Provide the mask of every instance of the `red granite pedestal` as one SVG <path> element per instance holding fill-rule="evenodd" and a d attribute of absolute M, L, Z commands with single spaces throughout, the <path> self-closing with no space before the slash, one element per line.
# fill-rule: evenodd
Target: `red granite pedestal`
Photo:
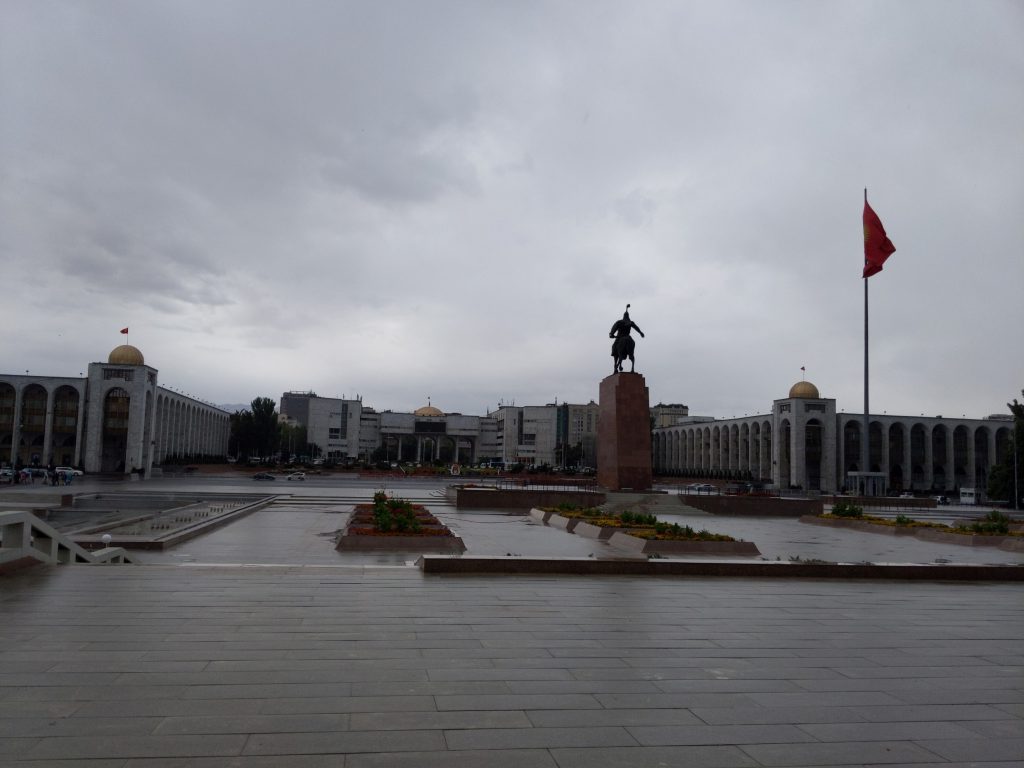
<path fill-rule="evenodd" d="M 617 373 L 606 378 L 600 383 L 597 453 L 597 479 L 599 484 L 608 490 L 649 490 L 652 486 L 651 432 L 648 390 L 643 376 L 637 373 Z"/>

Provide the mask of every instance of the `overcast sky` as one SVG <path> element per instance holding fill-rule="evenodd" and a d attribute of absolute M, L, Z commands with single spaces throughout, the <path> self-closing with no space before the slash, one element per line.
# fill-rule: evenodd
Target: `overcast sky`
<path fill-rule="evenodd" d="M 237 403 L 294 389 L 354 398 L 378 409 L 411 410 L 430 401 L 444 411 L 480 414 L 502 402 L 522 405 L 597 400 L 600 380 L 612 372 L 608 331 L 627 305 L 647 338 L 637 338 L 637 370 L 645 375 L 652 401 L 687 403 L 694 414 L 730 417 L 765 412 L 805 373 L 843 411 L 863 407 L 863 188 L 898 250 L 870 283 L 872 412 L 976 417 L 1003 411 L 1024 383 L 1024 3 L 1000 0 L 871 2 L 688 2 L 681 0 L 530 2 L 168 0 L 0 0 L 0 255 L 3 283 L 0 372 L 74 376 L 129 337 L 167 385 L 214 403 Z"/>

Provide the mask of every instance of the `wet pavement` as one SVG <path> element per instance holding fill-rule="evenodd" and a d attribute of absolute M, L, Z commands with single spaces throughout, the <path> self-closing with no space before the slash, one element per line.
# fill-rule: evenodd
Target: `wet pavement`
<path fill-rule="evenodd" d="M 0 579 L 0 765 L 9 768 L 807 768 L 825 766 L 910 768 L 1018 768 L 1024 759 L 1024 606 L 1020 584 L 691 578 L 600 576 L 440 577 L 407 567 L 221 566 L 39 566 Z"/>
<path fill-rule="evenodd" d="M 1024 762 L 1024 603 L 1020 584 L 619 576 L 434 577 L 409 566 L 416 555 L 356 555 L 333 550 L 333 537 L 357 499 L 368 499 L 381 482 L 321 480 L 275 488 L 284 495 L 274 505 L 162 553 L 142 552 L 143 566 L 38 566 L 0 578 L 0 765 L 9 768 L 792 768 L 826 766 L 910 768 L 1016 768 Z M 766 557 L 886 562 L 1020 562 L 1017 554 L 818 527 L 780 518 L 733 518 L 689 513 L 665 518 L 756 541 Z M 459 512 L 439 497 L 443 484 L 406 482 L 387 489 L 425 503 L 466 541 L 471 554 L 607 558 L 610 547 L 500 511 Z M 224 477 L 131 484 L 143 492 L 234 493 L 253 487 Z"/>
<path fill-rule="evenodd" d="M 72 487 L 76 492 L 183 493 L 280 495 L 275 505 L 165 551 L 139 553 L 143 562 L 161 563 L 372 564 L 400 565 L 413 563 L 420 556 L 415 553 L 339 553 L 333 547 L 333 535 L 343 527 L 354 504 L 369 499 L 377 489 L 424 504 L 466 542 L 468 555 L 498 556 L 627 558 L 631 555 L 602 542 L 586 539 L 538 524 L 524 516 L 500 510 L 458 511 L 443 496 L 451 479 L 316 477 L 300 482 L 262 482 L 227 476 L 199 476 L 190 478 L 167 478 L 141 482 L 112 483 L 90 478 Z M 1010 552 L 991 547 L 975 547 L 810 525 L 791 518 L 717 516 L 696 511 L 672 516 L 659 512 L 661 519 L 754 542 L 765 560 L 819 560 L 848 563 L 907 563 L 1024 564 L 1024 552 Z M 38 486 L 0 491 L 0 501 L 10 502 L 46 488 Z M 948 509 L 949 516 L 978 511 Z M 672 559 L 709 559 L 698 555 Z"/>

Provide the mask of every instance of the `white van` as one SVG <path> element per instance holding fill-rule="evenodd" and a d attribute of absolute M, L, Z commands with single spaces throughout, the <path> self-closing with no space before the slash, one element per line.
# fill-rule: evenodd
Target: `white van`
<path fill-rule="evenodd" d="M 982 490 L 973 488 L 961 488 L 960 493 L 960 498 L 959 503 L 962 505 L 975 505 L 984 503 L 984 494 Z"/>

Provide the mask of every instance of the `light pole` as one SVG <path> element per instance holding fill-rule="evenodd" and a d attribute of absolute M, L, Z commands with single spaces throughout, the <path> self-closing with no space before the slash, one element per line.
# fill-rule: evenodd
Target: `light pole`
<path fill-rule="evenodd" d="M 1014 507 L 1015 511 L 1019 511 L 1020 494 L 1018 488 L 1019 460 L 1018 438 L 1019 426 L 1015 421 L 1014 428 L 1013 463 L 1014 469 Z"/>

